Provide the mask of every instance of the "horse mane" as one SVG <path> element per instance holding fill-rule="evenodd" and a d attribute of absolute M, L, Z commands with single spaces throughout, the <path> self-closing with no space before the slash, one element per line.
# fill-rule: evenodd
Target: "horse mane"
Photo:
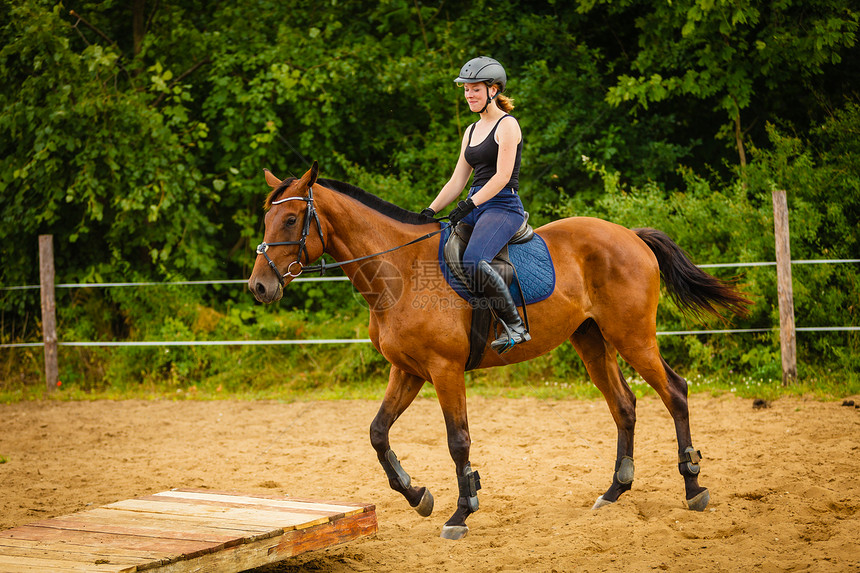
<path fill-rule="evenodd" d="M 427 217 L 400 207 L 366 191 L 356 186 L 336 180 L 328 179 L 318 179 L 317 182 L 321 185 L 327 188 L 348 196 L 373 209 L 381 214 L 403 223 L 413 225 L 421 225 L 433 222 L 432 218 Z"/>
<path fill-rule="evenodd" d="M 319 178 L 316 182 L 324 187 L 352 198 L 386 216 L 402 223 L 413 225 L 420 225 L 430 223 L 433 219 L 405 209 L 368 192 L 356 186 L 336 180 Z M 281 184 L 271 192 L 265 201 L 264 208 L 270 210 L 273 201 L 277 200 L 280 196 L 297 178 L 291 177 L 283 180 Z"/>

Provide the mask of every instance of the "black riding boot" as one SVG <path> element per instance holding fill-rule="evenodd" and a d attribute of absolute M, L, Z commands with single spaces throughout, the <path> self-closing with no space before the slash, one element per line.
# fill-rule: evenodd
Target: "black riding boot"
<path fill-rule="evenodd" d="M 477 268 L 477 279 L 482 293 L 496 314 L 503 324 L 504 331 L 499 338 L 491 343 L 491 348 L 501 355 L 511 349 L 515 345 L 530 340 L 531 338 L 517 310 L 507 285 L 500 275 L 495 271 L 487 261 L 480 261 Z"/>

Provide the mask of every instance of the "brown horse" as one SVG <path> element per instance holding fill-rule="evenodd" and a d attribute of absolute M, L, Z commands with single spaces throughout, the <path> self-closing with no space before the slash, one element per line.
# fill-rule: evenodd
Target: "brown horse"
<path fill-rule="evenodd" d="M 342 264 L 345 273 L 370 305 L 369 335 L 376 349 L 390 362 L 390 377 L 384 400 L 370 428 L 371 442 L 394 490 L 399 491 L 422 516 L 430 515 L 434 501 L 426 487 L 415 487 L 389 446 L 389 430 L 427 381 L 434 385 L 445 420 L 450 454 L 455 464 L 459 493 L 458 508 L 442 529 L 442 537 L 458 539 L 467 533 L 466 518 L 478 508 L 479 474 L 471 469 L 464 370 L 469 352 L 470 307 L 445 282 L 437 263 L 439 236 L 424 237 L 441 229 L 439 223 L 386 202 L 355 187 L 330 180 L 317 180 L 317 163 L 300 178 L 279 179 L 266 170 L 266 179 L 272 190 L 266 201 L 265 234 L 248 286 L 258 300 L 267 304 L 281 299 L 284 286 L 308 264 L 327 253 Z M 658 394 L 671 414 L 677 434 L 680 473 L 684 479 L 688 508 L 702 512 L 709 502 L 708 490 L 698 484 L 701 456 L 692 446 L 688 413 L 687 382 L 670 368 L 659 353 L 656 336 L 656 315 L 662 275 L 669 293 L 687 310 L 717 314 L 717 306 L 742 315 L 749 302 L 729 284 L 699 270 L 666 234 L 652 229 L 630 230 L 600 219 L 579 217 L 555 221 L 535 230 L 547 244 L 556 267 L 557 283 L 551 297 L 528 307 L 532 338 L 502 356 L 487 350 L 481 369 L 533 359 L 569 340 L 585 364 L 590 378 L 603 394 L 617 427 L 617 453 L 611 487 L 597 499 L 594 509 L 616 501 L 633 483 L 633 448 L 636 400 L 615 360 L 618 352 Z"/>

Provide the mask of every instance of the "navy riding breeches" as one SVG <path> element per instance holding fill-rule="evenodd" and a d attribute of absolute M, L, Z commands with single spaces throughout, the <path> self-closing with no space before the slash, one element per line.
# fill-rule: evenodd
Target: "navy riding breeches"
<path fill-rule="evenodd" d="M 488 201 L 477 207 L 461 221 L 474 227 L 473 231 L 463 255 L 463 265 L 466 272 L 473 277 L 478 264 L 482 260 L 490 262 L 504 247 L 524 222 L 524 209 L 521 201 L 516 191 L 511 188 L 503 188 L 499 193 Z M 469 192 L 469 197 L 475 194 L 482 187 L 472 187 Z"/>

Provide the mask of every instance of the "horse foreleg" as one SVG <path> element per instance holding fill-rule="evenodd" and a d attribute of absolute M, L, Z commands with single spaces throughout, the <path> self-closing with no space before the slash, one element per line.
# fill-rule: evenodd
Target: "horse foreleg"
<path fill-rule="evenodd" d="M 462 371 L 452 376 L 449 369 L 443 379 L 434 379 L 434 383 L 445 421 L 450 455 L 454 461 L 458 487 L 458 502 L 456 511 L 443 527 L 441 537 L 454 540 L 460 539 L 468 533 L 466 518 L 479 509 L 477 491 L 481 488 L 479 472 L 472 470 L 469 460 L 471 441 L 468 427 L 464 377 Z"/>
<path fill-rule="evenodd" d="M 399 417 L 414 400 L 424 383 L 420 377 L 409 374 L 394 366 L 391 366 L 388 386 L 381 406 L 370 427 L 370 436 L 372 445 L 377 453 L 378 459 L 388 478 L 390 487 L 404 496 L 409 503 L 420 515 L 427 517 L 433 512 L 433 496 L 426 487 L 419 488 L 412 486 L 409 474 L 404 470 L 390 446 L 389 437 L 390 429 Z"/>
<path fill-rule="evenodd" d="M 631 489 L 634 476 L 633 455 L 634 435 L 636 419 L 635 407 L 636 399 L 626 382 L 616 362 L 616 350 L 606 342 L 596 324 L 592 322 L 583 326 L 569 339 L 585 364 L 590 377 L 595 385 L 603 394 L 617 427 L 617 450 L 612 483 L 606 492 L 599 497 L 594 505 L 593 510 L 617 501 L 621 494 Z"/>

